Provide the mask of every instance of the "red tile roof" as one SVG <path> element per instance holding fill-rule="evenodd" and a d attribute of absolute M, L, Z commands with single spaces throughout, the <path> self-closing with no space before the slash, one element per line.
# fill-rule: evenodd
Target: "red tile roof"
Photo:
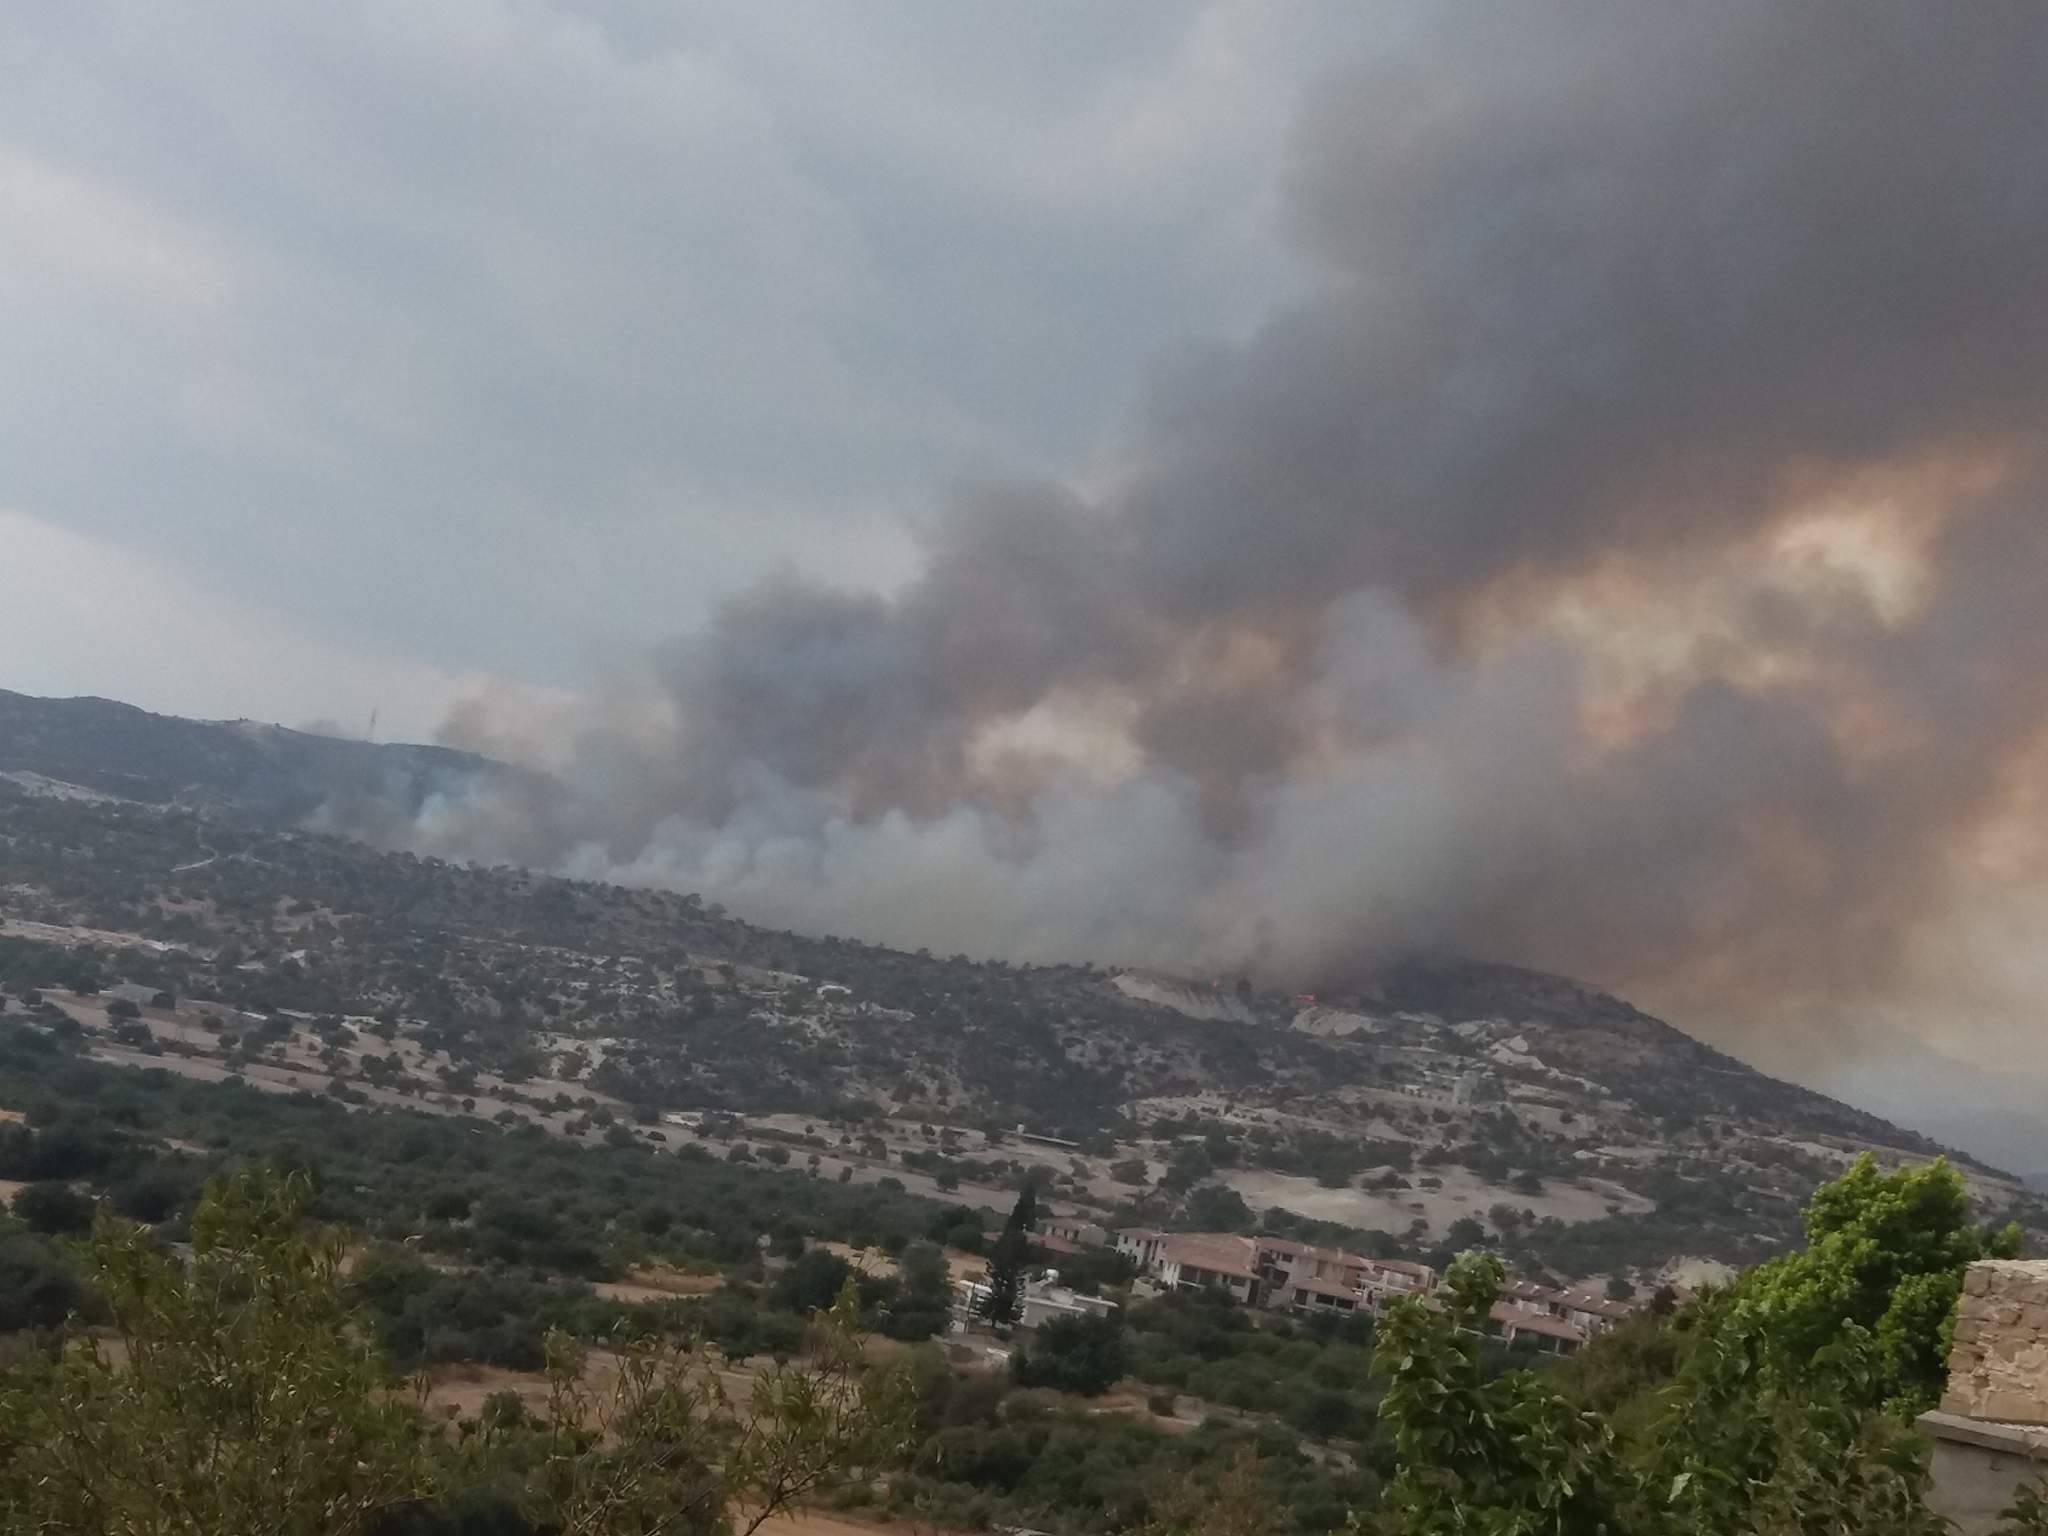
<path fill-rule="evenodd" d="M 1527 1333 L 1573 1343 L 1584 1343 L 1585 1335 L 1580 1328 L 1564 1320 L 1546 1315 L 1523 1312 L 1504 1303 L 1496 1303 L 1491 1310 L 1491 1317 L 1507 1331 Z"/>
<path fill-rule="evenodd" d="M 1256 1248 L 1250 1239 L 1232 1234 L 1191 1233 L 1170 1235 L 1162 1245 L 1161 1256 L 1180 1265 L 1247 1279 L 1255 1278 Z"/>

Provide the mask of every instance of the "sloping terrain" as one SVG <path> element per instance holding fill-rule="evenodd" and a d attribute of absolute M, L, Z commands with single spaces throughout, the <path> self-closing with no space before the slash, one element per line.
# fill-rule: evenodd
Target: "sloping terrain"
<path fill-rule="evenodd" d="M 385 745 L 345 740 L 248 721 L 206 722 L 153 714 L 126 704 L 98 698 L 44 699 L 0 690 L 0 772 L 31 788 L 62 794 L 64 787 L 150 804 L 201 807 L 271 822 L 296 822 L 327 806 L 377 802 L 414 810 L 429 794 L 475 778 L 519 772 L 479 756 L 434 746 Z"/>
<path fill-rule="evenodd" d="M 734 1129 L 977 1203 L 1034 1164 L 1064 1207 L 1109 1218 L 1280 1228 L 1421 1255 L 1490 1237 L 1522 1264 L 1570 1277 L 1655 1273 L 1679 1258 L 1749 1261 L 1790 1239 L 1804 1194 L 1860 1150 L 1924 1158 L 1935 1146 L 1878 1118 L 1762 1074 L 1593 988 L 1528 971 L 1440 958 L 1392 967 L 1362 996 L 1301 1000 L 1205 981 L 948 959 L 753 927 L 689 896 L 444 863 L 278 825 L 320 779 L 302 761 L 347 746 L 379 762 L 396 750 L 172 721 L 110 706 L 105 726 L 12 735 L 0 716 L 0 769 L 40 779 L 0 779 L 0 982 L 63 1009 L 112 1051 L 381 1103 L 398 1094 L 457 1113 L 528 1117 L 564 1134 L 612 1119 L 745 1127 Z M 2005 1175 L 1965 1162 L 1982 1204 L 2039 1221 L 2038 1201 Z M 143 1017 L 115 1024 L 86 988 L 131 986 Z M 447 753 L 417 761 L 462 773 L 478 762 Z"/>

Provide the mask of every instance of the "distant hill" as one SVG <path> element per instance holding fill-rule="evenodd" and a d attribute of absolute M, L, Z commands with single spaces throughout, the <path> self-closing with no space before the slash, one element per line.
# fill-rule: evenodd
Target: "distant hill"
<path fill-rule="evenodd" d="M 0 775 L 12 775 L 21 786 L 60 794 L 66 786 L 139 803 L 226 812 L 270 823 L 295 823 L 327 805 L 374 801 L 413 811 L 430 795 L 482 777 L 518 772 L 484 757 L 439 747 L 351 741 L 249 721 L 209 722 L 156 714 L 101 698 L 46 699 L 0 690 Z"/>
<path fill-rule="evenodd" d="M 1527 1271 L 1654 1280 L 1676 1259 L 1751 1262 L 1794 1239 L 1804 1196 L 1865 1149 L 1889 1160 L 1934 1156 L 1936 1144 L 1870 1114 L 1766 1075 L 1593 987 L 1537 972 L 1444 957 L 1394 965 L 1357 995 L 1302 999 L 1207 981 L 1080 966 L 1013 966 L 759 928 L 690 896 L 447 863 L 307 831 L 304 818 L 350 793 L 416 800 L 503 765 L 443 749 L 370 746 L 268 727 L 173 720 L 99 700 L 45 701 L 0 694 L 0 980 L 19 992 L 92 979 L 174 994 L 176 1009 L 93 1050 L 174 1070 L 247 1071 L 270 1086 L 344 1095 L 364 1090 L 573 1135 L 591 1132 L 591 1091 L 624 1122 L 742 1118 L 783 1162 L 791 1145 L 867 1157 L 918 1192 L 993 1202 L 1033 1164 L 1055 1203 L 1107 1220 L 1276 1229 L 1433 1258 L 1487 1240 Z M 1997 1170 L 1960 1158 L 1983 1210 L 2048 1226 L 2048 1205 Z M 82 998 L 72 1011 L 90 1030 L 106 1025 L 102 1009 Z"/>

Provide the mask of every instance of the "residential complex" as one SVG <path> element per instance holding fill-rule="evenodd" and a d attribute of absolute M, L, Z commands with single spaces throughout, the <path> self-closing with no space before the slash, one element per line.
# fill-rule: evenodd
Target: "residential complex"
<path fill-rule="evenodd" d="M 1133 1227 L 1110 1232 L 1092 1224 L 1054 1219 L 1034 1234 L 1042 1249 L 1055 1255 L 1106 1246 L 1129 1259 L 1139 1271 L 1136 1294 L 1207 1291 L 1224 1294 L 1238 1305 L 1305 1316 L 1379 1314 L 1389 1301 L 1410 1296 L 1430 1297 L 1438 1290 L 1439 1275 L 1431 1266 L 1413 1261 L 1370 1257 L 1280 1237 Z M 1566 1354 L 1631 1314 L 1632 1305 L 1588 1292 L 1547 1287 L 1525 1280 L 1509 1280 L 1490 1314 L 1502 1338 Z M 1114 1301 L 1073 1292 L 1052 1269 L 1028 1279 L 1020 1292 L 1017 1326 L 1033 1330 L 1059 1317 L 1104 1316 L 1118 1309 Z M 965 1329 L 987 1304 L 987 1284 L 970 1278 L 958 1286 L 955 1329 Z"/>
<path fill-rule="evenodd" d="M 1112 1246 L 1135 1264 L 1144 1278 L 1163 1290 L 1220 1290 L 1240 1304 L 1309 1316 L 1380 1312 L 1388 1300 L 1434 1293 L 1440 1277 L 1429 1265 L 1394 1259 L 1378 1259 L 1283 1238 L 1222 1233 L 1179 1233 L 1150 1228 L 1125 1228 L 1112 1235 Z M 1631 1313 L 1630 1305 L 1582 1291 L 1561 1290 L 1519 1280 L 1507 1283 L 1491 1316 L 1505 1339 L 1528 1339 L 1545 1348 L 1567 1353 Z"/>

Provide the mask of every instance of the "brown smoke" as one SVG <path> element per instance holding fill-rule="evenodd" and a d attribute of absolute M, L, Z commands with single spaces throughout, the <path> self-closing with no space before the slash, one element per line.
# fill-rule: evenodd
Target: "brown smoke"
<path fill-rule="evenodd" d="M 1288 177 L 1293 224 L 1323 279 L 1243 347 L 1186 361 L 1162 378 L 1107 490 L 1009 484 L 963 494 L 932 534 L 922 576 L 886 599 L 782 580 L 733 598 L 706 629 L 662 648 L 635 703 L 606 710 L 577 746 L 568 797 L 542 812 L 442 805 L 424 840 L 705 890 L 769 920 L 983 953 L 1248 968 L 1275 981 L 1345 983 L 1391 952 L 1439 947 L 1570 971 L 1739 1020 L 1752 1010 L 1817 1017 L 1896 978 L 1960 879 L 1978 831 L 2028 793 L 2048 717 L 2048 417 L 2048 9 L 1992 0 L 1963 9 L 1877 3 L 1430 7 L 1419 34 L 1314 93 Z"/>

